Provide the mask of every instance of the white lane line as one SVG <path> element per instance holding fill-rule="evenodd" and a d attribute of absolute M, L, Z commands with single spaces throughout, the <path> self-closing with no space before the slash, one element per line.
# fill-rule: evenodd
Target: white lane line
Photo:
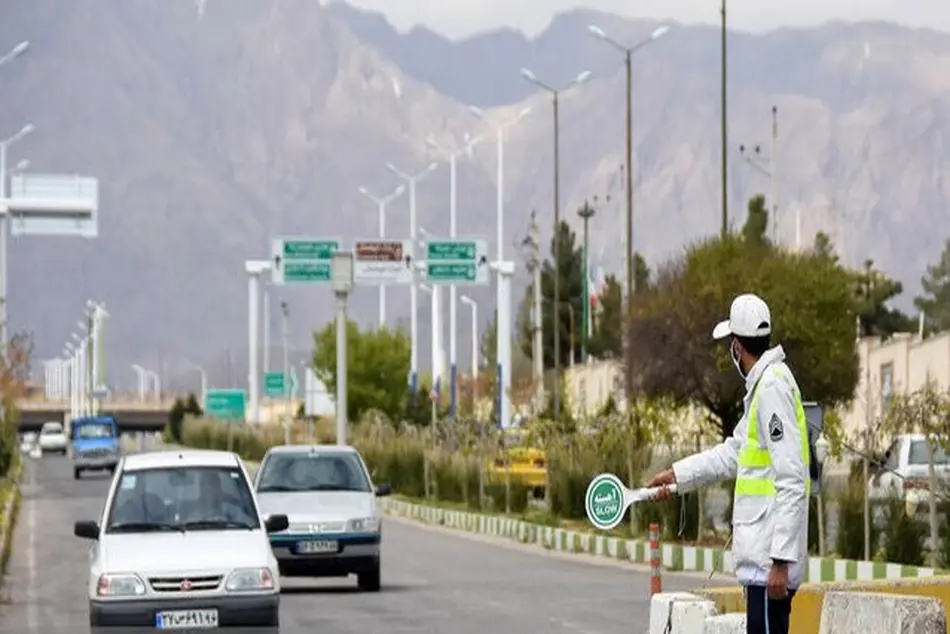
<path fill-rule="evenodd" d="M 38 631 L 38 594 L 36 585 L 37 575 L 36 548 L 36 500 L 32 496 L 24 501 L 27 506 L 27 525 L 29 540 L 27 551 L 28 582 L 27 589 L 27 624 L 29 631 L 34 632 Z M 34 470 L 36 464 L 31 461 L 28 467 L 30 471 L 29 482 L 34 482 L 35 475 Z"/>

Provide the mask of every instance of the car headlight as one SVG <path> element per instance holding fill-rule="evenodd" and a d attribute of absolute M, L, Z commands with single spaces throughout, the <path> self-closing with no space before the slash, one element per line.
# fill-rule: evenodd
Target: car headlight
<path fill-rule="evenodd" d="M 97 591 L 98 596 L 111 597 L 140 596 L 146 593 L 146 587 L 143 581 L 138 575 L 127 573 L 116 573 L 112 574 L 103 574 L 98 578 Z"/>
<path fill-rule="evenodd" d="M 373 517 L 369 517 L 367 518 L 358 518 L 349 520 L 348 525 L 348 532 L 378 532 L 380 524 L 379 518 Z"/>
<path fill-rule="evenodd" d="M 251 568 L 247 569 L 239 569 L 232 572 L 228 577 L 225 585 L 227 592 L 257 591 L 271 589 L 275 588 L 275 581 L 273 572 L 268 568 Z"/>

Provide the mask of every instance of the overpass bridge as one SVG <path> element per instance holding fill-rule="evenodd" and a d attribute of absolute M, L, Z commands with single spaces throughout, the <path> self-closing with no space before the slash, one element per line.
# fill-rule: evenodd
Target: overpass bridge
<path fill-rule="evenodd" d="M 98 410 L 104 414 L 111 414 L 117 419 L 121 433 L 148 432 L 160 432 L 166 427 L 175 397 L 143 402 L 132 398 L 124 398 L 110 399 L 102 404 Z M 19 427 L 21 432 L 33 431 L 37 433 L 45 422 L 54 421 L 66 424 L 69 411 L 69 402 L 51 401 L 33 398 L 21 400 L 17 405 L 19 412 Z"/>

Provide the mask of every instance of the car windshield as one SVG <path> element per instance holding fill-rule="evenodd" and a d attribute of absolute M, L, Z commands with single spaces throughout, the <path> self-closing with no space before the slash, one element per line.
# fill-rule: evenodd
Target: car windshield
<path fill-rule="evenodd" d="M 927 445 L 925 440 L 915 440 L 911 442 L 908 463 L 911 465 L 928 465 L 927 454 Z M 934 448 L 934 465 L 948 465 L 948 457 L 942 447 L 938 446 Z"/>
<path fill-rule="evenodd" d="M 269 456 L 264 462 L 258 483 L 258 492 L 343 491 L 368 492 L 372 490 L 363 466 L 356 453 L 308 451 L 292 453 L 276 453 Z"/>
<path fill-rule="evenodd" d="M 62 426 L 53 424 L 55 425 L 44 425 L 41 431 L 41 435 L 48 435 L 59 434 L 63 433 Z"/>
<path fill-rule="evenodd" d="M 260 524 L 252 493 L 242 471 L 236 467 L 176 467 L 122 472 L 108 516 L 106 533 L 124 533 L 158 531 L 214 530 L 247 530 L 259 528 Z"/>
<path fill-rule="evenodd" d="M 80 438 L 109 438 L 113 437 L 113 428 L 111 424 L 107 423 L 85 423 L 75 428 L 74 433 L 75 437 Z"/>

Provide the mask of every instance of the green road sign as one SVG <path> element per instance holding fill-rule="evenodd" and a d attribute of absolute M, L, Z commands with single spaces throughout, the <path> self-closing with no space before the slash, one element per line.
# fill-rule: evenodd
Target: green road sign
<path fill-rule="evenodd" d="M 585 507 L 588 520 L 597 528 L 603 530 L 609 530 L 619 525 L 622 521 L 628 505 L 625 500 L 625 487 L 616 475 L 608 474 L 600 474 L 591 481 L 588 487 L 585 498 Z"/>
<path fill-rule="evenodd" d="M 243 389 L 207 389 L 205 395 L 205 408 L 207 416 L 231 422 L 243 420 L 245 416 L 246 404 L 246 395 Z"/>
<path fill-rule="evenodd" d="M 328 283 L 331 279 L 333 253 L 341 247 L 341 240 L 333 238 L 291 237 L 280 237 L 272 240 L 271 260 L 272 282 L 276 285 L 318 283 Z"/>
<path fill-rule="evenodd" d="M 478 254 L 475 240 L 464 240 L 462 241 L 435 241 L 427 243 L 427 260 L 431 262 L 434 261 L 475 261 Z"/>
<path fill-rule="evenodd" d="M 269 372 L 264 374 L 264 388 L 265 396 L 273 398 L 279 398 L 284 397 L 287 393 L 287 386 L 285 380 L 285 374 L 281 372 Z M 290 374 L 289 386 L 291 395 L 295 394 L 298 388 L 296 374 L 292 371 Z"/>
<path fill-rule="evenodd" d="M 297 283 L 306 282 L 329 282 L 331 278 L 332 266 L 328 263 L 306 262 L 294 262 L 292 261 L 284 265 L 284 269 L 283 278 L 285 282 L 293 282 Z"/>
<path fill-rule="evenodd" d="M 477 266 L 473 263 L 433 263 L 429 262 L 427 270 L 427 279 L 431 282 L 452 282 L 461 281 L 474 282 L 477 278 Z"/>
<path fill-rule="evenodd" d="M 485 239 L 434 239 L 427 242 L 426 247 L 427 260 L 426 265 L 426 280 L 433 284 L 474 285 L 486 285 L 489 280 L 488 245 Z"/>

